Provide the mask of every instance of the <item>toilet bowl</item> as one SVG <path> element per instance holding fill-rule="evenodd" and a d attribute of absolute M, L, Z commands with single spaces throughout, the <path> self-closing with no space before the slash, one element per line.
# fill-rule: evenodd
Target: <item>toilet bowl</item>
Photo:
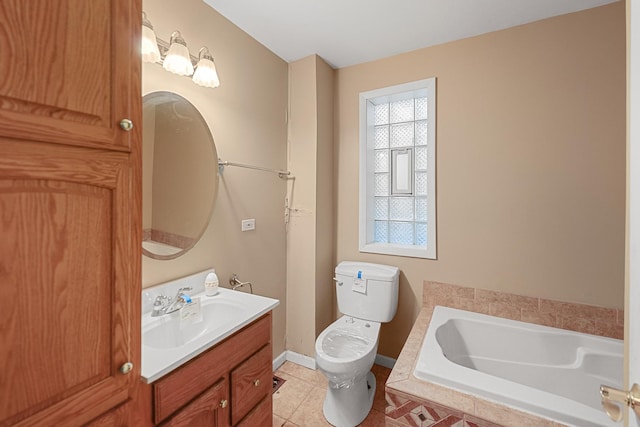
<path fill-rule="evenodd" d="M 360 262 L 341 262 L 335 269 L 336 292 L 339 311 L 344 315 L 320 333 L 315 343 L 316 363 L 321 372 L 327 377 L 329 383 L 323 406 L 323 414 L 328 422 L 337 427 L 355 427 L 363 421 L 371 409 L 376 387 L 375 377 L 370 371 L 375 359 L 378 346 L 378 338 L 381 322 L 392 321 L 397 309 L 399 271 L 396 267 Z"/>
<path fill-rule="evenodd" d="M 374 363 L 378 344 L 378 336 L 380 328 L 380 323 L 355 318 L 345 315 L 334 322 L 318 336 L 315 346 L 317 366 L 327 378 L 329 382 L 323 408 L 323 413 L 328 422 L 337 427 L 354 427 L 363 421 L 371 409 L 375 392 L 376 385 L 375 378 L 370 370 Z"/>

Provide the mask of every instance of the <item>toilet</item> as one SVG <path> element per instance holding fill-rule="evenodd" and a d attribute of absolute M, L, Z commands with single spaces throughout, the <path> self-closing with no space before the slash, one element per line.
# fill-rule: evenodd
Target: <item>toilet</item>
<path fill-rule="evenodd" d="M 361 423 L 371 410 L 376 387 L 375 377 L 370 370 L 375 360 L 381 323 L 391 321 L 397 311 L 399 268 L 390 266 L 359 262 L 341 262 L 335 269 L 335 280 L 338 308 L 343 315 L 321 332 L 315 343 L 315 355 L 316 365 L 327 378 L 329 383 L 323 406 L 323 414 L 328 422 L 337 427 L 354 427 Z"/>

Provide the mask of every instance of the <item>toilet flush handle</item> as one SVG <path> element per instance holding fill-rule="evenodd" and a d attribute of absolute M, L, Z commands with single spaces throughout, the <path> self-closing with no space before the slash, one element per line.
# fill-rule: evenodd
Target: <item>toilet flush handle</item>
<path fill-rule="evenodd" d="M 335 276 L 333 279 L 337 284 L 338 286 L 342 286 L 343 284 L 343 282 L 338 280 Z"/>

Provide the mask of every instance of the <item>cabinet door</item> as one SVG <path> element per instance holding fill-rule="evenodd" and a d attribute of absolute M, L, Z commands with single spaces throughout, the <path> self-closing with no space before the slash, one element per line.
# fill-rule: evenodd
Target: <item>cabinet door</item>
<path fill-rule="evenodd" d="M 222 427 L 229 426 L 229 404 L 228 381 L 224 378 L 199 396 L 181 410 L 173 417 L 161 425 L 163 427 Z"/>
<path fill-rule="evenodd" d="M 270 393 L 239 423 L 235 427 L 253 427 L 257 426 L 264 427 L 271 427 L 273 422 L 272 396 Z"/>
<path fill-rule="evenodd" d="M 131 138 L 120 131 L 119 122 L 130 115 L 132 102 L 139 102 L 140 91 L 138 86 L 131 85 L 140 79 L 139 58 L 134 50 L 139 46 L 141 22 L 141 0 L 2 0 L 0 7 L 0 49 L 3 58 L 0 64 L 0 136 L 87 146 L 111 146 L 115 149 L 126 150 L 130 148 Z"/>
<path fill-rule="evenodd" d="M 118 369 L 127 362 L 138 364 L 139 319 L 134 316 L 140 304 L 139 274 L 140 244 L 138 196 L 134 189 L 134 170 L 128 153 L 25 141 L 13 141 L 0 138 L 0 364 L 2 371 L 0 386 L 0 425 L 57 426 L 80 425 L 129 399 L 138 370 L 123 375 Z"/>

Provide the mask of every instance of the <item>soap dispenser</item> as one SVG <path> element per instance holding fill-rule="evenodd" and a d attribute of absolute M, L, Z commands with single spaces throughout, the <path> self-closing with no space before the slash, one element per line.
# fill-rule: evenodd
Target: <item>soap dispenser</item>
<path fill-rule="evenodd" d="M 214 269 L 206 275 L 204 286 L 205 284 L 205 295 L 210 297 L 214 296 L 218 293 L 219 281 Z"/>

